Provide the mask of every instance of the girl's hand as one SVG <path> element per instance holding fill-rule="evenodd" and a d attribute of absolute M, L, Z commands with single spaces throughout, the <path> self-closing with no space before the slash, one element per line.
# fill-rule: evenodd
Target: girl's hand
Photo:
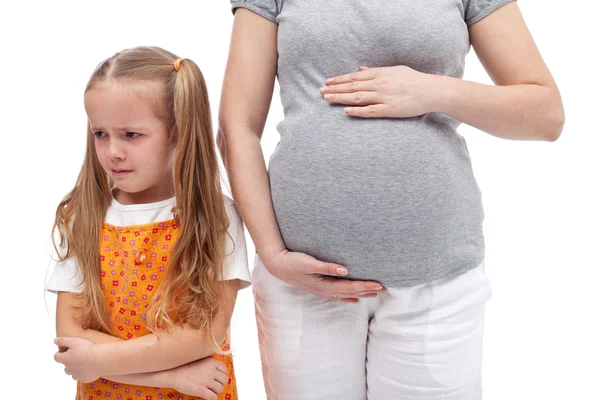
<path fill-rule="evenodd" d="M 347 275 L 346 268 L 337 264 L 322 262 L 309 255 L 298 252 L 291 252 L 285 249 L 271 259 L 266 261 L 265 266 L 271 274 L 282 281 L 316 295 L 336 301 L 355 303 L 361 298 L 376 297 L 377 293 L 385 289 L 376 281 L 354 281 L 338 278 Z"/>
<path fill-rule="evenodd" d="M 197 396 L 207 400 L 217 400 L 218 396 L 223 390 L 229 379 L 227 373 L 227 368 L 223 363 L 216 360 L 211 357 L 207 357 L 171 370 L 174 375 L 174 384 L 173 388 L 179 392 L 192 396 Z"/>
<path fill-rule="evenodd" d="M 438 80 L 440 76 L 418 72 L 406 66 L 376 68 L 360 67 L 360 72 L 352 73 L 331 78 L 326 81 L 327 86 L 320 89 L 326 100 L 331 103 L 348 104 L 356 107 L 346 107 L 344 110 L 348 115 L 365 118 L 387 117 L 396 118 L 405 118 L 418 116 L 426 113 L 435 111 L 435 101 L 439 96 L 441 86 Z"/>
<path fill-rule="evenodd" d="M 94 370 L 94 358 L 93 354 L 94 344 L 88 340 L 76 337 L 64 337 L 55 339 L 54 343 L 59 346 L 59 352 L 55 353 L 54 357 L 55 361 L 62 363 L 65 367 L 65 373 L 72 376 L 73 379 L 86 383 L 92 382 L 100 378 L 100 374 Z"/>

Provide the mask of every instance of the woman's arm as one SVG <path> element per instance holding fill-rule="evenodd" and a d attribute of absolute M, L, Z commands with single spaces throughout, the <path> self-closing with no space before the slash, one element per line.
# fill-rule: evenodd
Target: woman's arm
<path fill-rule="evenodd" d="M 560 136 L 565 120 L 564 110 L 558 87 L 543 60 L 526 25 L 516 2 L 512 2 L 500 8 L 485 18 L 471 25 L 470 34 L 472 45 L 479 59 L 493 81 L 498 86 L 492 86 L 446 77 L 440 79 L 442 89 L 437 110 L 495 136 L 508 139 L 537 140 L 555 141 Z"/>
<path fill-rule="evenodd" d="M 56 360 L 64 364 L 67 368 L 80 376 L 93 377 L 120 375 L 168 370 L 212 355 L 214 351 L 211 345 L 211 339 L 205 331 L 186 326 L 175 326 L 171 332 L 161 331 L 156 334 L 150 334 L 130 340 L 110 340 L 95 333 L 85 332 L 89 336 L 93 335 L 98 344 L 87 344 L 67 338 L 59 338 L 56 343 L 61 347 L 67 347 L 68 351 L 55 355 Z M 218 288 L 219 298 L 219 310 L 213 321 L 213 331 L 215 339 L 219 344 L 226 337 L 234 307 L 240 280 L 221 281 Z M 71 333 L 77 334 L 77 330 L 70 330 Z"/>
<path fill-rule="evenodd" d="M 510 139 L 555 141 L 560 135 L 564 124 L 564 111 L 559 91 L 528 30 L 516 2 L 511 2 L 470 26 L 471 42 L 482 64 L 496 85 L 492 86 L 446 76 L 422 73 L 405 66 L 378 68 L 361 68 L 360 72 L 330 78 L 321 90 L 328 102 L 353 105 L 344 109 L 348 115 L 365 118 L 378 118 L 382 117 L 403 118 L 417 116 L 430 112 L 440 112 L 497 137 Z"/>
<path fill-rule="evenodd" d="M 265 263 L 285 249 L 273 210 L 265 162 L 260 143 L 273 92 L 277 66 L 277 25 L 253 12 L 241 8 L 236 10 L 230 44 L 230 48 L 221 95 L 217 143 L 227 170 L 237 208 L 246 226 L 261 257 Z"/>
<path fill-rule="evenodd" d="M 272 96 L 277 67 L 277 25 L 270 21 L 246 9 L 238 8 L 235 15 L 230 46 L 230 51 L 223 84 L 219 116 L 219 129 L 217 142 L 225 164 L 231 184 L 233 197 L 261 258 L 270 273 L 285 282 L 320 296 L 332 298 L 334 294 L 339 301 L 356 302 L 358 297 L 368 297 L 382 286 L 375 282 L 350 281 L 334 278 L 348 274 L 342 265 L 322 262 L 306 254 L 288 251 L 281 236 L 274 213 L 266 167 L 260 143 Z"/>

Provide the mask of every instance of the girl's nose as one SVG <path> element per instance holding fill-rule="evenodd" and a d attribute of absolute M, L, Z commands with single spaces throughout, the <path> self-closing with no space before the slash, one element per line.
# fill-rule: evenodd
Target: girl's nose
<path fill-rule="evenodd" d="M 127 157 L 126 156 L 124 149 L 119 140 L 110 140 L 109 145 L 108 154 L 111 159 L 116 160 L 123 160 Z"/>

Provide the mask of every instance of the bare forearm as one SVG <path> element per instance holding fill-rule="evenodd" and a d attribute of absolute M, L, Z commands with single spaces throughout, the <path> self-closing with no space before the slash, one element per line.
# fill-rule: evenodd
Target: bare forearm
<path fill-rule="evenodd" d="M 277 223 L 272 203 L 269 182 L 259 137 L 255 134 L 242 127 L 230 127 L 222 126 L 219 139 L 221 152 L 224 156 L 231 186 L 236 205 L 252 238 L 258 253 L 268 265 L 268 259 L 280 253 L 285 247 Z"/>
<path fill-rule="evenodd" d="M 168 370 L 211 355 L 214 351 L 205 332 L 176 326 L 171 333 L 164 332 L 159 335 L 151 334 L 125 341 L 97 345 L 94 350 L 94 361 L 101 375 L 126 375 Z"/>
<path fill-rule="evenodd" d="M 564 112 L 560 96 L 557 89 L 535 84 L 524 84 L 504 86 L 493 86 L 445 76 L 434 76 L 438 81 L 439 92 L 435 99 L 434 111 L 445 113 L 457 120 L 479 129 L 494 136 L 507 139 L 524 140 L 539 140 L 552 141 L 557 139 L 561 132 L 564 122 Z"/>
<path fill-rule="evenodd" d="M 127 384 L 154 387 L 174 387 L 174 370 L 164 370 L 166 371 L 161 371 L 145 373 L 118 375 L 103 375 L 102 378 L 115 382 Z M 95 344 L 113 343 L 123 341 L 120 338 L 98 331 L 88 329 L 86 330 L 82 329 L 74 332 L 64 332 L 61 336 L 73 336 L 83 338 L 89 340 Z"/>
<path fill-rule="evenodd" d="M 278 57 L 277 46 L 277 25 L 248 10 L 240 9 L 236 14 L 232 31 L 229 56 L 224 78 L 219 111 L 219 133 L 217 138 L 219 150 L 223 158 L 228 173 L 234 199 L 239 212 L 252 238 L 256 248 L 266 265 L 270 265 L 270 260 L 286 249 L 277 224 L 272 203 L 268 176 L 260 141 L 270 106 L 276 77 Z"/>
<path fill-rule="evenodd" d="M 115 343 L 110 343 L 95 345 L 91 359 L 100 375 L 125 375 L 169 370 L 207 357 L 216 352 L 213 343 L 221 344 L 228 334 L 230 322 L 239 288 L 239 279 L 218 282 L 217 290 L 219 301 L 219 309 L 212 321 L 210 332 L 206 329 L 197 329 L 189 325 L 176 325 L 169 331 L 163 330 L 140 337 Z"/>
<path fill-rule="evenodd" d="M 90 341 L 95 344 L 112 343 L 121 341 L 121 339 L 115 336 L 98 331 L 89 329 L 83 329 L 71 327 L 71 328 L 63 330 L 57 330 L 57 337 L 79 337 Z"/>
<path fill-rule="evenodd" d="M 115 382 L 133 385 L 137 385 L 155 387 L 172 387 L 174 384 L 173 377 L 174 379 L 173 370 L 162 371 L 146 373 L 119 375 L 103 375 L 102 378 Z M 79 337 L 89 340 L 95 344 L 100 344 L 113 343 L 122 341 L 120 338 L 101 332 L 89 329 L 79 329 L 62 332 L 57 332 L 58 336 L 67 337 Z"/>
<path fill-rule="evenodd" d="M 158 336 L 152 333 L 130 340 L 124 340 L 106 333 L 89 329 L 82 329 L 75 324 L 62 324 L 57 331 L 58 337 L 77 337 L 89 340 L 96 345 L 94 349 L 95 353 L 91 361 L 98 365 L 102 377 L 116 382 L 163 387 L 169 387 L 163 381 L 171 376 L 165 371 L 208 356 L 214 353 L 204 333 L 188 327 L 175 326 L 171 333 L 161 332 Z M 166 372 L 164 374 L 152 374 L 156 371 Z M 115 376 L 121 376 L 117 380 Z"/>
<path fill-rule="evenodd" d="M 110 375 L 102 376 L 103 378 L 114 382 L 132 385 L 146 386 L 150 387 L 171 388 L 175 386 L 174 377 L 174 370 L 167 370 L 165 371 L 120 375 Z"/>

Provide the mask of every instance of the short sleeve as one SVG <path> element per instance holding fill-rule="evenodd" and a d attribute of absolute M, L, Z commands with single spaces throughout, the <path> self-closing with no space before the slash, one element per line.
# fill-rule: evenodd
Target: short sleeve
<path fill-rule="evenodd" d="M 227 213 L 230 223 L 228 230 L 229 234 L 234 241 L 227 237 L 225 264 L 223 276 L 223 280 L 228 280 L 239 279 L 241 283 L 240 289 L 248 287 L 251 283 L 251 277 L 249 269 L 246 243 L 245 239 L 244 226 L 241 217 L 232 201 L 226 208 Z"/>
<path fill-rule="evenodd" d="M 258 14 L 266 18 L 275 23 L 277 23 L 276 19 L 279 13 L 279 7 L 278 2 L 282 0 L 231 0 L 232 11 L 235 15 L 236 8 L 245 8 Z"/>
<path fill-rule="evenodd" d="M 464 7 L 465 23 L 469 26 L 482 19 L 490 14 L 497 9 L 511 2 L 517 0 L 463 0 Z"/>
<path fill-rule="evenodd" d="M 83 275 L 78 263 L 74 257 L 71 257 L 63 261 L 58 261 L 53 263 L 50 278 L 46 286 L 47 291 L 58 293 L 59 292 L 72 292 L 79 293 L 83 292 L 85 286 L 83 282 Z M 63 246 L 60 250 L 63 255 L 66 250 Z"/>

